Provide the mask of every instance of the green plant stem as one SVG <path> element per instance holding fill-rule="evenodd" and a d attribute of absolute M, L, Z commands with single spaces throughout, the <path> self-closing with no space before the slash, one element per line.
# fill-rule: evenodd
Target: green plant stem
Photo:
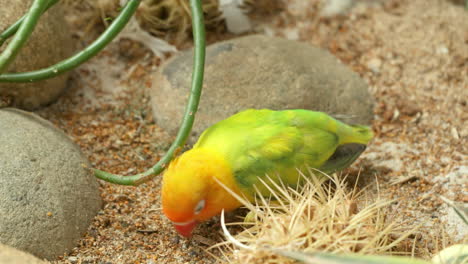
<path fill-rule="evenodd" d="M 21 25 L 24 20 L 26 16 L 26 15 L 20 19 L 18 20 L 12 25 L 4 31 L 5 32 L 0 33 L 0 46 L 2 46 L 6 40 L 15 34 Z M 58 0 L 49 0 L 48 4 L 46 5 L 44 10 L 41 12 L 43 13 L 58 2 Z"/>
<path fill-rule="evenodd" d="M 190 3 L 192 11 L 192 18 L 194 41 L 194 62 L 193 69 L 191 90 L 181 127 L 180 127 L 175 140 L 164 157 L 155 165 L 150 169 L 145 172 L 131 176 L 127 176 L 117 175 L 95 169 L 94 172 L 95 176 L 106 181 L 122 185 L 132 185 L 137 186 L 145 182 L 150 180 L 163 171 L 172 159 L 176 151 L 183 147 L 189 135 L 194 122 L 195 115 L 198 107 L 203 81 L 205 57 L 205 32 L 203 20 L 203 14 L 201 6 L 201 0 L 190 0 Z"/>
<path fill-rule="evenodd" d="M 22 73 L 8 73 L 0 75 L 0 82 L 32 82 L 52 78 L 76 67 L 90 59 L 103 49 L 116 37 L 125 26 L 136 11 L 139 4 L 140 4 L 141 0 L 129 0 L 128 2 L 119 15 L 100 37 L 97 39 L 90 45 L 80 52 L 69 58 L 49 67 L 35 71 Z"/>
<path fill-rule="evenodd" d="M 6 48 L 0 55 L 0 74 L 9 66 L 9 64 L 13 61 L 32 33 L 36 25 L 39 20 L 40 16 L 48 3 L 48 0 L 35 0 L 32 5 L 25 17 L 13 39 Z"/>

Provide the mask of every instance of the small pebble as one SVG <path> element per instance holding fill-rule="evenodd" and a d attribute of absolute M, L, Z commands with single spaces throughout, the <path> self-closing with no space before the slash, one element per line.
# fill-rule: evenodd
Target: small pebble
<path fill-rule="evenodd" d="M 367 67 L 374 73 L 380 73 L 381 65 L 382 65 L 382 61 L 378 58 L 372 58 L 374 59 L 370 59 L 367 63 Z"/>
<path fill-rule="evenodd" d="M 174 236 L 171 240 L 172 243 L 177 244 L 181 241 L 180 240 L 179 236 Z"/>
<path fill-rule="evenodd" d="M 439 46 L 436 50 L 436 53 L 439 54 L 448 54 L 449 52 L 448 48 L 444 45 Z"/>

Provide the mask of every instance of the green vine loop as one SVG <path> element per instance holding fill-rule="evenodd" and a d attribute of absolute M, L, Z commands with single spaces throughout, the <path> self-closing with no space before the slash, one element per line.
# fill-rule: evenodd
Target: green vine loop
<path fill-rule="evenodd" d="M 204 71 L 205 55 L 205 33 L 203 17 L 203 13 L 201 5 L 201 0 L 190 0 L 190 4 L 192 11 L 192 18 L 194 42 L 194 61 L 191 90 L 182 123 L 175 140 L 164 157 L 159 162 L 146 172 L 131 176 L 127 176 L 117 175 L 95 169 L 94 172 L 95 176 L 106 181 L 122 185 L 132 185 L 137 186 L 145 182 L 150 180 L 163 171 L 175 155 L 175 152 L 183 146 L 190 133 L 198 106 L 202 88 Z"/>
<path fill-rule="evenodd" d="M 100 37 L 97 39 L 90 45 L 80 52 L 69 58 L 49 67 L 35 71 L 22 73 L 6 73 L 0 75 L 0 82 L 32 82 L 52 78 L 76 67 L 90 59 L 103 49 L 116 37 L 125 26 L 136 11 L 141 1 L 142 0 L 129 0 L 128 2 L 119 15 Z M 44 0 L 36 0 L 39 1 L 46 1 Z"/>
<path fill-rule="evenodd" d="M 23 22 L 19 27 L 17 32 L 12 40 L 4 51 L 0 55 L 0 74 L 9 66 L 9 64 L 13 61 L 32 33 L 36 25 L 39 20 L 40 16 L 45 9 L 46 5 L 48 4 L 48 0 L 35 0 L 32 5 L 25 17 Z"/>
<path fill-rule="evenodd" d="M 15 34 L 18 30 L 24 20 L 26 16 L 26 15 L 17 21 L 7 29 L 4 32 L 0 33 L 0 46 L 2 46 L 6 40 Z M 58 0 L 49 0 L 43 12 L 41 13 L 43 13 L 58 2 Z"/>

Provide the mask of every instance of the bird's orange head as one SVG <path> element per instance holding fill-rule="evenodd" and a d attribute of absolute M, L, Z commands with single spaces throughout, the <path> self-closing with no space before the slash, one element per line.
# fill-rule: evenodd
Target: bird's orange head
<path fill-rule="evenodd" d="M 219 184 L 219 181 L 234 192 L 239 193 L 238 189 L 235 183 L 231 168 L 225 159 L 219 154 L 214 151 L 200 148 L 196 148 L 186 152 L 171 162 L 164 174 L 162 190 L 162 204 L 164 213 L 173 223 L 177 231 L 182 235 L 187 237 L 190 236 L 197 223 L 208 219 L 220 213 L 222 209 L 228 210 L 232 210 L 240 206 L 240 203 Z"/>

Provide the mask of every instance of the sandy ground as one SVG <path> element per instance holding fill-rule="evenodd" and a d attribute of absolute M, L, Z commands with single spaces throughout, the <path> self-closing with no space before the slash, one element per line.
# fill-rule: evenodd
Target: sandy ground
<path fill-rule="evenodd" d="M 416 240 L 416 255 L 427 258 L 443 246 L 454 242 L 449 238 L 466 239 L 466 235 L 454 219 L 452 225 L 445 224 L 447 208 L 436 194 L 441 194 L 457 202 L 468 203 L 467 175 L 468 95 L 468 13 L 461 6 L 447 0 L 396 0 L 383 3 L 362 0 L 347 14 L 326 18 L 319 18 L 317 6 L 313 1 L 305 6 L 306 1 L 289 1 L 287 10 L 257 24 L 256 30 L 268 35 L 280 36 L 320 46 L 334 54 L 366 80 L 376 101 L 374 129 L 377 137 L 360 160 L 348 172 L 355 175 L 360 171 L 368 183 L 379 182 L 380 194 L 391 199 L 397 199 L 391 206 L 396 214 L 404 214 L 407 226 L 423 223 Z M 143 171 L 155 163 L 169 146 L 171 138 L 153 122 L 147 92 L 153 83 L 151 78 L 161 61 L 139 45 L 127 40 L 112 44 L 98 56 L 75 71 L 68 90 L 58 102 L 37 112 L 65 131 L 79 145 L 95 167 L 115 173 L 132 174 Z M 215 219 L 202 225 L 191 240 L 180 238 L 162 215 L 160 207 L 160 175 L 153 180 L 137 188 L 102 183 L 102 197 L 106 204 L 92 223 L 87 233 L 70 254 L 64 256 L 56 263 L 213 263 L 214 259 L 203 250 L 221 239 L 219 221 Z M 220 39 L 232 36 L 222 35 L 209 38 Z"/>

